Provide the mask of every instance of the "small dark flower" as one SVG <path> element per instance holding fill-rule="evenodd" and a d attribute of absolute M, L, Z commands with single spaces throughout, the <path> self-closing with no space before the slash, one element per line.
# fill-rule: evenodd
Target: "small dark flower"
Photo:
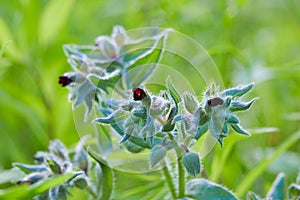
<path fill-rule="evenodd" d="M 215 106 L 222 105 L 224 103 L 223 99 L 222 99 L 218 97 L 213 97 L 215 98 L 208 99 L 207 103 L 209 104 L 207 105 L 214 107 Z"/>
<path fill-rule="evenodd" d="M 68 76 L 59 76 L 59 84 L 63 86 L 64 87 L 68 85 L 73 82 L 75 81 L 70 77 Z"/>
<path fill-rule="evenodd" d="M 135 101 L 139 101 L 143 99 L 147 96 L 144 90 L 140 88 L 134 88 L 132 89 L 133 95 L 133 97 Z"/>

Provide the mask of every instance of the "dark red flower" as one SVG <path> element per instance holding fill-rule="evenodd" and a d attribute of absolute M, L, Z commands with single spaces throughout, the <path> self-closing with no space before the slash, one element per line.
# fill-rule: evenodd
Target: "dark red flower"
<path fill-rule="evenodd" d="M 59 76 L 59 84 L 63 86 L 64 87 L 68 85 L 73 82 L 75 81 L 71 78 L 67 76 Z"/>
<path fill-rule="evenodd" d="M 218 97 L 213 97 L 215 98 L 212 98 L 207 101 L 208 105 L 214 107 L 215 106 L 222 105 L 224 103 L 223 99 L 222 99 Z"/>
<path fill-rule="evenodd" d="M 135 101 L 139 101 L 143 99 L 147 96 L 144 90 L 140 88 L 134 88 L 132 89 L 133 95 L 133 97 Z"/>

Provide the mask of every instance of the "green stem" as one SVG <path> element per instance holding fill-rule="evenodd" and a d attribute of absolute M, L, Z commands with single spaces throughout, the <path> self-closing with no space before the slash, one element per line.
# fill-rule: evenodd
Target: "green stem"
<path fill-rule="evenodd" d="M 176 199 L 176 192 L 173 181 L 168 168 L 167 165 L 163 168 L 163 171 L 165 178 L 166 181 L 170 191 L 173 199 Z"/>
<path fill-rule="evenodd" d="M 178 198 L 183 198 L 185 195 L 185 173 L 182 162 L 182 156 L 181 156 L 177 159 L 178 171 L 178 185 L 179 189 Z"/>

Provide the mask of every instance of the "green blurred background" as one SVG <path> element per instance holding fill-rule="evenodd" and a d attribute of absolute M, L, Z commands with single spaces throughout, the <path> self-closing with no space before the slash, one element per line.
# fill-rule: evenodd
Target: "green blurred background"
<path fill-rule="evenodd" d="M 170 27 L 193 38 L 207 50 L 220 70 L 226 87 L 254 81 L 257 85 L 251 95 L 260 97 L 249 113 L 240 113 L 242 125 L 249 130 L 261 127 L 277 127 L 278 131 L 251 137 L 235 144 L 218 180 L 229 188 L 234 190 L 249 171 L 260 161 L 266 158 L 276 150 L 280 144 L 299 129 L 300 113 L 300 0 L 268 0 L 264 1 L 254 0 L 223 0 L 219 1 L 199 0 L 169 0 L 153 1 L 115 0 L 104 1 L 94 0 L 87 1 L 79 0 L 50 1 L 46 0 L 30 0 L 10 1 L 0 0 L 0 64 L 0 171 L 11 168 L 11 162 L 32 163 L 34 153 L 39 150 L 46 150 L 49 140 L 59 137 L 67 146 L 72 147 L 79 140 L 73 120 L 71 104 L 67 101 L 68 90 L 58 85 L 58 76 L 71 70 L 63 53 L 62 45 L 66 43 L 92 44 L 96 36 L 111 33 L 112 27 L 117 24 L 122 25 L 127 29 L 152 26 L 166 28 Z M 278 172 L 283 170 L 287 175 L 289 182 L 294 180 L 300 165 L 300 145 L 291 145 L 276 161 L 272 163 L 256 181 L 253 189 L 261 195 L 268 188 Z M 213 151 L 203 161 L 210 175 L 210 165 L 214 155 Z"/>

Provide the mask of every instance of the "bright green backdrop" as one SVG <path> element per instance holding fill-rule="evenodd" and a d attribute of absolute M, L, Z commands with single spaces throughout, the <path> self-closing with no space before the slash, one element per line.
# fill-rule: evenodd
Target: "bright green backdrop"
<path fill-rule="evenodd" d="M 46 149 L 50 139 L 59 138 L 70 148 L 79 140 L 73 120 L 71 105 L 67 100 L 68 90 L 58 85 L 58 76 L 70 69 L 62 50 L 62 44 L 67 43 L 87 44 L 94 42 L 94 38 L 101 34 L 110 34 L 113 25 L 119 24 L 128 29 L 141 27 L 156 26 L 165 28 L 170 27 L 191 37 L 204 46 L 210 54 L 219 68 L 226 87 L 253 81 L 257 84 L 251 96 L 259 96 L 259 100 L 255 104 L 250 112 L 240 115 L 245 128 L 250 129 L 262 127 L 277 127 L 278 131 L 251 137 L 235 144 L 217 180 L 231 189 L 237 188 L 244 177 L 258 162 L 268 157 L 290 136 L 299 129 L 300 111 L 300 2 L 296 0 L 251 0 L 223 0 L 219 1 L 199 0 L 184 1 L 180 0 L 143 1 L 127 0 L 91 1 L 59 0 L 30 0 L 10 1 L 0 0 L 0 44 L 2 48 L 0 55 L 0 170 L 9 169 L 14 161 L 32 163 L 34 152 Z M 293 145 L 284 149 L 284 153 L 264 171 L 256 181 L 253 189 L 260 194 L 264 193 L 279 171 L 285 171 L 289 181 L 294 181 L 300 162 L 300 145 Z M 203 160 L 208 174 L 212 174 L 210 165 L 214 155 L 213 152 Z M 222 152 L 226 148 L 227 138 Z M 215 148 L 219 153 L 219 147 Z"/>

